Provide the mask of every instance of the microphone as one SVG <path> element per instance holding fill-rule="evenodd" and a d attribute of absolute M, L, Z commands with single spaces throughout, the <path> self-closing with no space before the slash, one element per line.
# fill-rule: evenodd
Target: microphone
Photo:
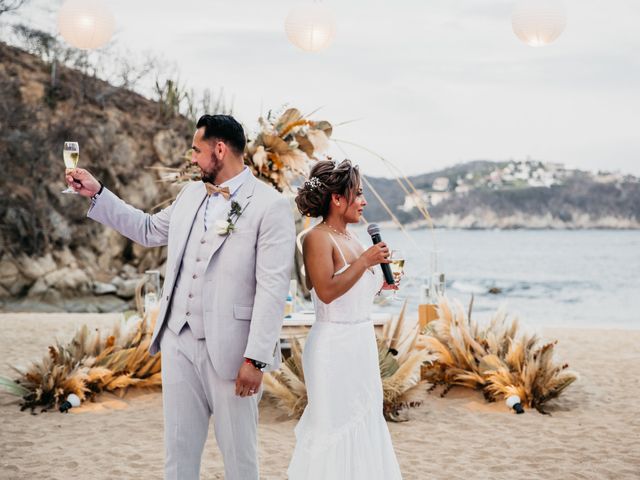
<path fill-rule="evenodd" d="M 382 241 L 380 233 L 379 225 L 373 223 L 368 225 L 367 231 L 372 239 L 372 243 L 375 245 Z M 386 283 L 389 285 L 394 285 L 394 280 L 389 264 L 385 263 L 381 263 L 380 265 L 382 269 Z"/>

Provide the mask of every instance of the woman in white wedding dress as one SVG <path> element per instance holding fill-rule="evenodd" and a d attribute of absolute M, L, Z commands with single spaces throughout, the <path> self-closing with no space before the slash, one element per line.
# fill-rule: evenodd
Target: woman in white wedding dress
<path fill-rule="evenodd" d="M 288 471 L 289 480 L 392 480 L 402 478 L 383 413 L 383 394 L 374 329 L 370 316 L 374 296 L 382 288 L 388 288 L 377 265 L 388 262 L 389 250 L 383 242 L 365 250 L 361 243 L 347 231 L 347 224 L 359 222 L 366 202 L 362 193 L 358 169 L 346 160 L 337 165 L 329 161 L 316 162 L 310 176 L 298 193 L 296 203 L 303 214 L 324 219 L 304 237 L 303 251 L 306 276 L 314 304 L 316 319 L 306 340 L 303 356 L 303 368 L 308 397 L 308 404 L 295 430 L 296 445 Z"/>

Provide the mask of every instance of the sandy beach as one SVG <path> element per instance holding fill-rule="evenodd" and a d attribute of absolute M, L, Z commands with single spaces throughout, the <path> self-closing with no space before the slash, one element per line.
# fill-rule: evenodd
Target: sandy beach
<path fill-rule="evenodd" d="M 547 329 L 542 332 L 547 339 L 558 339 L 557 354 L 560 361 L 568 362 L 581 378 L 549 407 L 550 417 L 528 410 L 525 415 L 512 415 L 504 404 L 487 404 L 479 393 L 454 388 L 446 398 L 426 393 L 423 405 L 411 411 L 411 422 L 388 424 L 405 479 L 556 479 L 640 479 L 640 407 L 637 398 L 640 388 L 640 331 L 577 329 Z M 64 479 L 76 477 L 87 479 L 161 479 L 163 459 L 161 394 L 157 391 L 130 392 L 124 399 L 111 395 L 104 395 L 66 415 L 53 411 L 37 415 L 19 411 L 17 399 L 5 393 L 0 393 L 0 479 Z M 111 326 L 117 314 L 1 314 L 0 319 L 0 375 L 14 376 L 8 365 L 23 366 L 45 354 L 47 346 L 56 338 L 67 340 L 81 323 L 87 323 L 98 328 Z M 284 479 L 294 443 L 293 429 L 296 423 L 266 398 L 262 400 L 259 433 L 261 472 L 264 479 Z M 223 479 L 222 461 L 211 430 L 203 458 L 202 478 Z"/>

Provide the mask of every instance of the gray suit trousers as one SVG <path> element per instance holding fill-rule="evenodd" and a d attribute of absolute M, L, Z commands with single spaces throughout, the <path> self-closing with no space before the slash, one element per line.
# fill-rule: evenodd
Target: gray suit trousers
<path fill-rule="evenodd" d="M 165 326 L 161 337 L 163 401 L 165 438 L 165 480 L 199 480 L 201 458 L 208 432 L 209 420 L 212 414 L 216 439 L 223 456 L 226 480 L 259 480 L 257 442 L 258 404 L 263 389 L 256 395 L 243 398 L 235 395 L 235 380 L 222 379 L 213 368 L 204 339 L 196 339 L 186 324 L 178 336 Z"/>

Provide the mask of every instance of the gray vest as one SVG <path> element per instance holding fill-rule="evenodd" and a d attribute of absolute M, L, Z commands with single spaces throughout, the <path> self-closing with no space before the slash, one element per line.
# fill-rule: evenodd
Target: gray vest
<path fill-rule="evenodd" d="M 183 255 L 179 273 L 176 279 L 167 326 L 177 335 L 187 322 L 196 338 L 205 338 L 203 319 L 204 306 L 203 301 L 203 283 L 211 249 L 212 240 L 217 236 L 214 222 L 208 230 L 204 230 L 204 215 L 206 200 L 201 205 L 195 217 Z"/>

